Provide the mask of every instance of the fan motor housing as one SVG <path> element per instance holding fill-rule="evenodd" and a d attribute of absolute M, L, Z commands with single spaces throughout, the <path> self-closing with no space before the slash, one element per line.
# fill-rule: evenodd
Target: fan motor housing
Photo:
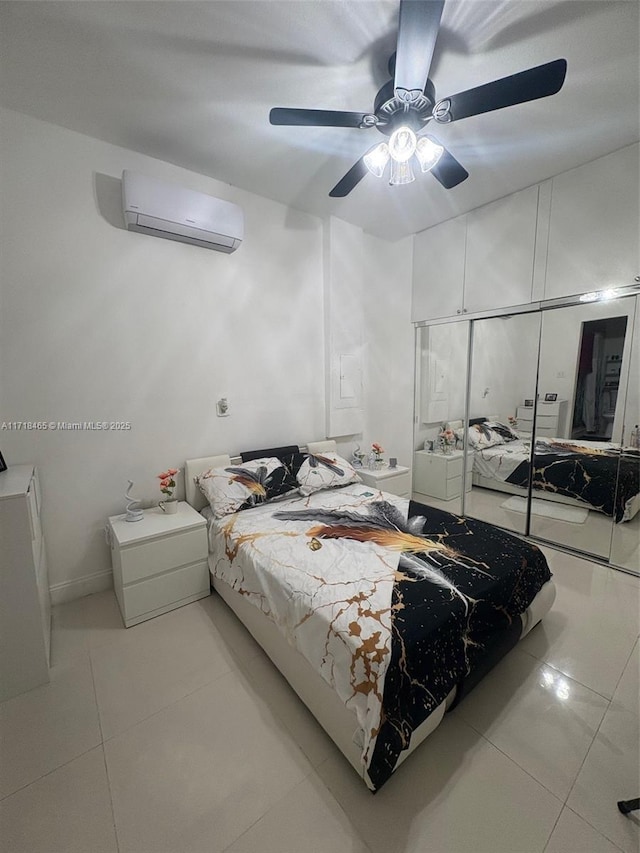
<path fill-rule="evenodd" d="M 402 101 L 395 96 L 394 80 L 390 80 L 384 84 L 377 94 L 374 101 L 374 113 L 380 122 L 376 126 L 379 131 L 388 136 L 399 126 L 404 125 L 417 132 L 423 129 L 427 122 L 432 116 L 432 112 L 435 102 L 435 88 L 431 80 L 427 79 L 423 94 L 417 101 L 409 104 Z"/>

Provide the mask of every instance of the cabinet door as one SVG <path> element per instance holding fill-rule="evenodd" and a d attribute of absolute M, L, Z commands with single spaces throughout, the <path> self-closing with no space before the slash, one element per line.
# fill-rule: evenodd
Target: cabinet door
<path fill-rule="evenodd" d="M 462 312 L 466 226 L 466 215 L 447 221 L 417 234 L 414 238 L 413 272 L 412 321 L 416 322 L 438 318 L 454 316 Z"/>
<path fill-rule="evenodd" d="M 464 308 L 470 313 L 523 304 L 531 303 L 537 216 L 538 186 L 533 186 L 470 212 L 467 216 L 467 229 L 464 292 Z"/>
<path fill-rule="evenodd" d="M 639 177 L 639 146 L 636 144 L 554 177 L 552 187 L 545 298 L 554 298 L 633 284 L 635 276 L 640 274 L 639 248 L 640 204 L 638 193 Z"/>

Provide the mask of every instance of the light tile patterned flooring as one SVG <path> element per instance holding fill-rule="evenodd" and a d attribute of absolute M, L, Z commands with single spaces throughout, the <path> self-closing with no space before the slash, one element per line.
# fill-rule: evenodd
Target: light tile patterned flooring
<path fill-rule="evenodd" d="M 443 723 L 376 796 L 372 795 L 222 601 L 215 595 L 125 631 L 111 591 L 54 608 L 52 683 L 0 704 L 0 850 L 7 853 L 217 853 L 499 853 L 637 853 L 640 843 L 640 818 L 620 816 L 615 801 L 640 795 L 638 759 L 640 583 L 634 578 L 550 549 L 546 551 L 559 592 L 552 612 Z"/>

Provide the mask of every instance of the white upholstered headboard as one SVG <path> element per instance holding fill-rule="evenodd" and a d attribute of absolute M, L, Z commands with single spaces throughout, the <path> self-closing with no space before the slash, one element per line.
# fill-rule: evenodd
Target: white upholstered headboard
<path fill-rule="evenodd" d="M 233 464 L 241 464 L 240 457 L 231 457 L 227 454 L 209 456 L 185 461 L 185 490 L 187 502 L 198 511 L 207 506 L 207 502 L 194 479 L 211 468 L 220 467 L 227 467 Z M 301 447 L 301 451 L 306 451 L 315 454 L 330 451 L 336 451 L 336 443 L 334 439 L 315 442 L 311 442 Z"/>

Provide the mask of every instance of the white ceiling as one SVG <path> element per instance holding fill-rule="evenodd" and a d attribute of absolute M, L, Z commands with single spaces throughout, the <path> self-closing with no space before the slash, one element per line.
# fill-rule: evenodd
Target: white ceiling
<path fill-rule="evenodd" d="M 469 180 L 447 191 L 427 174 L 409 186 L 393 187 L 368 175 L 346 199 L 330 199 L 327 193 L 367 148 L 383 138 L 377 130 L 272 127 L 267 120 L 272 105 L 371 111 L 376 90 L 387 80 L 386 63 L 396 44 L 398 3 L 385 0 L 235 0 L 224 2 L 97 0 L 91 2 L 0 2 L 0 104 L 181 166 L 321 216 L 332 214 L 392 241 L 634 142 L 639 139 L 639 4 L 634 0 L 452 0 L 446 2 L 431 72 L 438 98 L 565 56 L 568 62 L 567 80 L 559 95 L 435 128 L 434 132 L 470 172 Z"/>

